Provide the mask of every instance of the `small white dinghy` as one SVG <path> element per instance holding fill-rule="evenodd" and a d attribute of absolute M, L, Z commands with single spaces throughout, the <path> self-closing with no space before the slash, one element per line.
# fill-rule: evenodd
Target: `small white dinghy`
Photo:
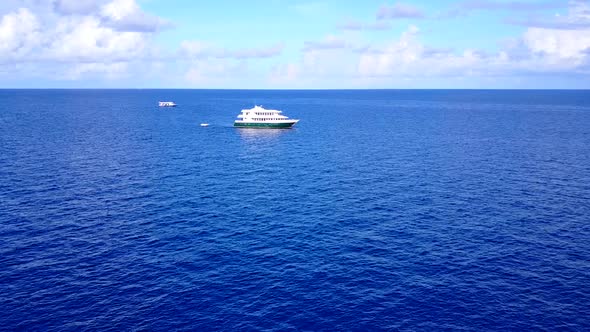
<path fill-rule="evenodd" d="M 210 125 L 207 123 L 201 123 L 200 126 L 202 127 L 206 127 Z"/>
<path fill-rule="evenodd" d="M 159 103 L 159 107 L 175 107 L 178 105 L 171 101 L 160 101 Z"/>

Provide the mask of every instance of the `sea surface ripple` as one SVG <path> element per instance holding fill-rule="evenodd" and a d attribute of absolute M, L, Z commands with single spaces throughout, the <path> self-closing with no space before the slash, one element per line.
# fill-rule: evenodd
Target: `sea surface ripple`
<path fill-rule="evenodd" d="M 226 330 L 233 331 L 360 331 L 507 330 L 590 331 L 590 91 L 397 90 L 322 91 L 168 90 L 0 90 L 0 330 L 30 331 Z M 292 130 L 247 130 L 230 126 L 239 111 L 256 103 L 302 120 Z M 174 100 L 178 108 L 157 108 L 158 100 Z"/>

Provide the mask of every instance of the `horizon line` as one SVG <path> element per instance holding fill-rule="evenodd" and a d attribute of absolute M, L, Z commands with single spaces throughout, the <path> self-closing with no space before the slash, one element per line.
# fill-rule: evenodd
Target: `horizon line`
<path fill-rule="evenodd" d="M 435 90 L 442 91 L 465 90 L 478 90 L 501 91 L 511 91 L 515 90 L 520 91 L 568 91 L 572 90 L 583 91 L 590 91 L 590 88 L 134 88 L 130 87 L 120 88 L 96 88 L 82 87 L 78 88 L 64 87 L 27 88 L 14 88 L 0 87 L 0 90 L 211 90 L 242 91 L 363 91 L 386 90 L 390 91 L 397 90 Z"/>

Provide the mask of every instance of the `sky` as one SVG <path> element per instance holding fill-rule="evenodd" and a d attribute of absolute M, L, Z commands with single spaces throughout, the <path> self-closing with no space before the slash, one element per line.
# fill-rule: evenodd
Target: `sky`
<path fill-rule="evenodd" d="M 442 88 L 539 89 L 590 89 L 590 0 L 555 1 L 547 0 L 384 1 L 380 0 L 252 0 L 246 1 L 220 0 L 0 0 L 0 88 L 177 88 L 236 89 L 330 89 L 413 88 L 436 89 Z"/>

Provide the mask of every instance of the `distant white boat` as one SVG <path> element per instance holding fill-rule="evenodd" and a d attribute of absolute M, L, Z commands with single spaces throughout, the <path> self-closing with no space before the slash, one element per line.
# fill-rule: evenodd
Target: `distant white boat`
<path fill-rule="evenodd" d="M 200 126 L 202 127 L 206 127 L 210 125 L 207 123 L 201 123 Z"/>
<path fill-rule="evenodd" d="M 159 107 L 175 107 L 178 105 L 171 101 L 160 101 L 159 103 Z"/>

